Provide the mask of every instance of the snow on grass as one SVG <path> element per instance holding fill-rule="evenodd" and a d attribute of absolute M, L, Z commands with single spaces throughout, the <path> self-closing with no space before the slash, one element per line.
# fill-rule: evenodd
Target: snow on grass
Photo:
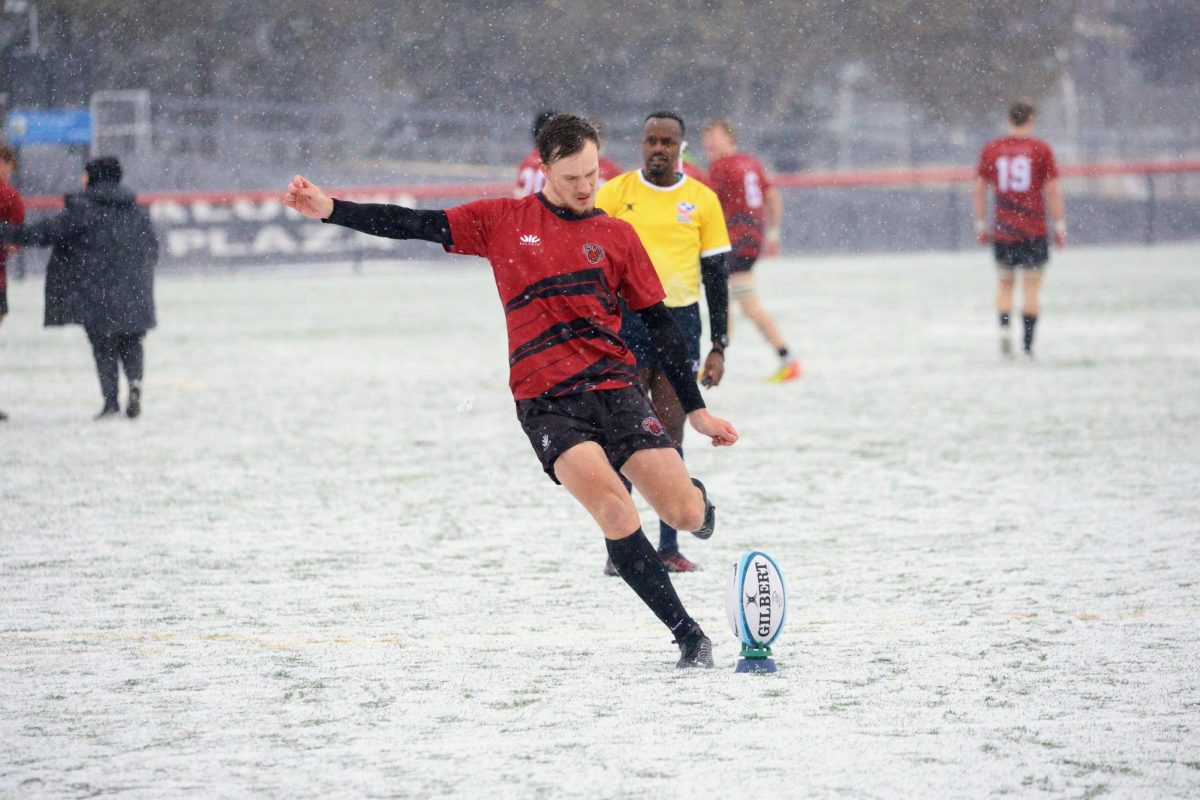
<path fill-rule="evenodd" d="M 744 440 L 719 452 L 690 438 L 687 458 L 720 509 L 716 537 L 682 545 L 705 571 L 677 578 L 680 595 L 716 642 L 717 671 L 676 672 L 670 637 L 619 580 L 602 577 L 603 541 L 585 513 L 542 475 L 507 395 L 502 314 L 483 262 L 419 267 L 160 278 L 160 328 L 149 335 L 144 417 L 92 423 L 101 402 L 82 330 L 41 330 L 40 281 L 10 285 L 10 315 L 0 330 L 0 406 L 13 417 L 0 431 L 0 794 L 12 796 L 176 796 L 602 797 L 1193 796 L 1200 792 L 1200 628 L 1200 246 L 1070 251 L 1055 256 L 1046 283 L 1036 365 L 999 359 L 991 300 L 994 278 L 984 252 L 764 261 L 759 272 L 761 294 L 805 364 L 806 377 L 791 386 L 763 385 L 775 357 L 745 320 L 737 320 L 725 384 L 707 394 L 713 410 L 734 420 Z M 775 676 L 734 676 L 737 647 L 723 620 L 723 566 L 751 547 L 776 556 L 792 593 Z"/>

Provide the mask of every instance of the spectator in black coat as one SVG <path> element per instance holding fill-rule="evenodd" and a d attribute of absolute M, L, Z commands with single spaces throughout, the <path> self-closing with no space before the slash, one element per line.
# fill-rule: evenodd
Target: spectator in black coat
<path fill-rule="evenodd" d="M 0 224 L 0 242 L 53 247 L 45 276 L 45 326 L 83 324 L 93 349 L 104 402 L 98 420 L 118 413 L 118 363 L 123 364 L 129 390 L 126 414 L 132 419 L 140 414 L 144 356 L 143 337 L 156 324 L 153 294 L 153 274 L 159 246 L 147 211 L 137 204 L 134 192 L 120 185 L 123 170 L 116 157 L 100 157 L 85 164 L 84 191 L 66 196 L 64 212 L 26 226 Z"/>

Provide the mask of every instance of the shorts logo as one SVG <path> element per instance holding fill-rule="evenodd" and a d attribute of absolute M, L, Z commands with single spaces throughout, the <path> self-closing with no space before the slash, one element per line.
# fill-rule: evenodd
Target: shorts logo
<path fill-rule="evenodd" d="M 549 435 L 543 435 L 541 442 L 542 449 L 544 450 L 548 449 L 551 441 Z"/>
<path fill-rule="evenodd" d="M 677 221 L 683 223 L 692 223 L 692 215 L 696 210 L 696 205 L 685 201 L 681 202 L 677 205 Z"/>
<path fill-rule="evenodd" d="M 662 436 L 665 430 L 661 422 L 655 416 L 651 416 L 644 419 L 641 426 L 644 430 L 656 436 Z"/>
<path fill-rule="evenodd" d="M 534 246 L 542 244 L 539 236 L 532 234 L 525 234 L 520 237 L 520 243 L 523 245 L 529 245 Z"/>
<path fill-rule="evenodd" d="M 590 264 L 597 264 L 605 257 L 605 251 L 601 246 L 593 243 L 585 243 L 582 250 Z"/>

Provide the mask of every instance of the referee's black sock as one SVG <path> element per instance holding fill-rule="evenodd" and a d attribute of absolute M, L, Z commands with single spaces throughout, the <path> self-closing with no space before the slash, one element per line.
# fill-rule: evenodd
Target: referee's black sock
<path fill-rule="evenodd" d="M 686 631 L 694 622 L 688 615 L 671 582 L 665 567 L 654 548 L 639 527 L 634 533 L 620 540 L 606 539 L 608 553 L 618 573 L 660 620 L 674 633 Z"/>
<path fill-rule="evenodd" d="M 999 324 L 1002 329 L 1008 329 L 1010 324 L 1010 316 L 1009 312 L 999 312 Z"/>
<path fill-rule="evenodd" d="M 1024 352 L 1031 352 L 1034 338 L 1035 330 L 1038 318 L 1036 315 L 1023 314 L 1024 334 Z"/>

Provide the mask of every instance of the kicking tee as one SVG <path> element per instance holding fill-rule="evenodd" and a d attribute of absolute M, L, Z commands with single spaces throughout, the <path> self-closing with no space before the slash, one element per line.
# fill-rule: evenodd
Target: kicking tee
<path fill-rule="evenodd" d="M 665 304 L 670 307 L 681 307 L 699 302 L 701 282 L 700 259 L 731 251 L 731 246 L 720 202 L 713 191 L 697 181 L 682 175 L 672 187 L 660 187 L 646 181 L 640 169 L 623 174 L 603 184 L 597 192 L 596 206 L 611 216 L 630 223 L 648 252 L 666 293 Z"/>
<path fill-rule="evenodd" d="M 445 210 L 453 243 L 445 248 L 452 253 L 482 256 L 490 262 L 507 323 L 511 389 L 516 400 L 639 385 L 635 358 L 620 337 L 621 317 L 618 296 L 635 312 L 663 301 L 664 291 L 650 259 L 632 227 L 597 210 L 579 216 L 550 204 L 540 193 L 523 198 L 480 200 Z"/>

